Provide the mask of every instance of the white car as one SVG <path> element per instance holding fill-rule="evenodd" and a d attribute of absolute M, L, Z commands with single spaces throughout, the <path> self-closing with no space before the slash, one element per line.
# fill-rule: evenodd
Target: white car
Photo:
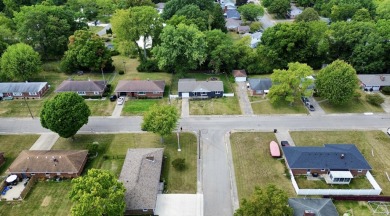
<path fill-rule="evenodd" d="M 124 102 L 125 98 L 123 97 L 119 97 L 117 101 L 118 106 L 119 105 L 122 105 Z"/>

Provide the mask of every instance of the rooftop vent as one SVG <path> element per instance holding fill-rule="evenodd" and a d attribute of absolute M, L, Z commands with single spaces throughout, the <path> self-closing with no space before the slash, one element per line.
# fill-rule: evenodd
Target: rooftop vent
<path fill-rule="evenodd" d="M 303 216 L 315 216 L 315 212 L 311 210 L 305 210 Z"/>
<path fill-rule="evenodd" d="M 385 77 L 382 75 L 380 75 L 380 77 L 381 81 L 385 81 Z"/>
<path fill-rule="evenodd" d="M 344 159 L 345 155 L 343 154 L 341 154 L 340 157 L 342 159 Z"/>

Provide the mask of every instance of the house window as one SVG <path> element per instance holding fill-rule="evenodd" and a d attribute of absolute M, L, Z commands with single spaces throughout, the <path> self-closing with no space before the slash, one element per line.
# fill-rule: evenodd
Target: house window
<path fill-rule="evenodd" d="M 220 91 L 216 91 L 215 94 L 221 94 L 221 92 Z"/>
<path fill-rule="evenodd" d="M 362 172 L 364 170 L 360 169 L 359 168 L 358 172 Z"/>
<path fill-rule="evenodd" d="M 94 91 L 94 95 L 99 95 L 101 94 L 97 91 Z"/>
<path fill-rule="evenodd" d="M 22 93 L 20 92 L 13 92 L 13 96 L 22 96 Z"/>
<path fill-rule="evenodd" d="M 32 96 L 36 96 L 37 94 L 37 92 L 29 92 L 29 95 Z"/>
<path fill-rule="evenodd" d="M 86 95 L 86 92 L 84 91 L 78 91 L 77 94 L 82 95 Z"/>
<path fill-rule="evenodd" d="M 324 172 L 325 170 L 326 169 L 322 169 L 320 170 Z"/>
<path fill-rule="evenodd" d="M 145 95 L 145 92 L 138 92 L 138 95 Z"/>
<path fill-rule="evenodd" d="M 143 212 L 147 212 L 149 210 L 147 209 L 143 209 Z"/>
<path fill-rule="evenodd" d="M 156 92 L 158 91 L 154 92 L 152 93 L 154 94 L 160 94 L 160 92 Z"/>

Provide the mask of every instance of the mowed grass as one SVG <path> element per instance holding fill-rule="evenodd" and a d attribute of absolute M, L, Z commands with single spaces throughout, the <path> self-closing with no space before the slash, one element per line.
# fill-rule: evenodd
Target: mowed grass
<path fill-rule="evenodd" d="M 204 100 L 189 100 L 190 115 L 232 115 L 241 114 L 241 111 L 238 100 L 236 97 L 224 97 L 220 98 L 216 98 Z"/>
<path fill-rule="evenodd" d="M 248 98 L 250 98 L 251 104 L 254 114 L 306 114 L 309 112 L 308 111 L 304 105 L 300 101 L 296 101 L 292 106 L 290 104 L 286 103 L 271 104 L 270 101 L 265 98 L 261 96 L 252 96 Z"/>
<path fill-rule="evenodd" d="M 70 180 L 59 182 L 37 182 L 29 192 L 26 198 L 21 202 L 0 202 L 0 215 L 5 216 L 27 215 L 36 216 L 47 215 L 66 216 L 70 215 L 70 209 L 72 205 L 71 201 L 68 197 L 68 194 L 71 188 L 71 184 Z"/>
<path fill-rule="evenodd" d="M 289 133 L 297 146 L 323 146 L 323 144 L 355 144 L 373 169 L 371 172 L 380 186 L 381 186 L 383 195 L 390 195 L 390 183 L 386 176 L 386 172 L 390 175 L 390 137 L 381 131 L 306 131 L 302 132 L 294 131 Z"/>
<path fill-rule="evenodd" d="M 134 116 L 134 115 L 138 116 L 142 115 L 146 112 L 154 105 L 171 105 L 176 107 L 179 114 L 180 116 L 181 110 L 181 100 L 177 100 L 175 99 L 169 100 L 168 98 L 164 98 L 162 99 L 133 99 L 127 100 L 124 104 L 124 106 L 121 115 L 126 116 Z"/>
<path fill-rule="evenodd" d="M 86 104 L 87 104 L 91 111 L 91 116 L 111 116 L 116 104 L 116 102 L 112 102 L 107 98 L 103 100 L 85 100 Z"/>
<path fill-rule="evenodd" d="M 345 213 L 354 213 L 350 215 L 357 216 L 366 216 L 373 215 L 367 203 L 368 202 L 358 201 L 333 201 L 339 214 L 342 215 Z"/>
<path fill-rule="evenodd" d="M 0 151 L 3 152 L 6 160 L 5 164 L 0 167 L 0 172 L 1 176 L 2 176 L 6 175 L 4 173 L 20 153 L 23 150 L 29 150 L 31 147 L 39 137 L 39 135 L 0 135 Z"/>
<path fill-rule="evenodd" d="M 302 189 L 371 189 L 373 188 L 369 181 L 364 177 L 354 178 L 351 182 L 350 184 L 344 184 L 336 185 L 338 184 L 331 185 L 326 183 L 325 180 L 307 180 L 307 176 L 298 176 L 294 178 L 297 182 L 299 188 Z"/>
<path fill-rule="evenodd" d="M 140 133 L 138 134 L 98 134 L 84 135 L 80 134 L 75 136 L 76 140 L 66 139 L 60 138 L 55 144 L 52 149 L 86 149 L 88 144 L 95 142 L 99 142 L 99 155 L 95 158 L 89 161 L 84 172 L 85 173 L 87 169 L 92 168 L 105 169 L 109 170 L 118 177 L 121 171 L 125 156 L 128 148 L 164 148 L 164 154 L 167 158 L 162 171 L 162 178 L 166 181 L 167 185 L 166 190 L 170 193 L 196 193 L 197 165 L 197 140 L 194 134 L 188 133 L 181 133 L 180 138 L 181 152 L 177 152 L 177 137 L 175 133 L 166 137 L 163 145 L 160 141 L 160 137 L 151 133 Z M 185 158 L 187 169 L 181 172 L 176 171 L 171 165 L 171 161 L 179 157 L 181 158 Z"/>
<path fill-rule="evenodd" d="M 232 151 L 238 194 L 240 201 L 244 198 L 249 198 L 253 193 L 255 186 L 263 187 L 268 184 L 274 184 L 279 188 L 285 191 L 290 197 L 295 195 L 291 182 L 285 175 L 285 166 L 281 161 L 270 156 L 269 144 L 271 140 L 276 140 L 274 133 L 250 132 L 238 132 L 231 135 L 230 139 Z"/>

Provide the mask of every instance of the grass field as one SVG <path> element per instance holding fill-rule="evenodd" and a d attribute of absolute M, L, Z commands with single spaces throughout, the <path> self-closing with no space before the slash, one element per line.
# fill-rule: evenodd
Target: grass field
<path fill-rule="evenodd" d="M 0 135 L 0 151 L 4 152 L 4 157 L 5 155 L 6 160 L 5 164 L 0 167 L 0 173 L 3 177 L 4 173 L 16 158 L 22 150 L 29 150 L 30 148 L 35 142 L 39 137 L 39 135 Z"/>
<path fill-rule="evenodd" d="M 350 215 L 357 216 L 368 216 L 373 215 L 371 211 L 368 206 L 367 202 L 359 201 L 333 201 L 339 214 L 342 215 L 345 213 L 353 213 Z"/>
<path fill-rule="evenodd" d="M 302 105 L 304 104 L 299 101 L 295 102 L 293 106 L 291 106 L 287 103 L 282 103 L 276 104 L 274 105 L 270 103 L 270 101 L 260 96 L 251 96 L 253 97 L 249 97 L 251 102 L 251 104 L 254 114 L 304 114 L 308 113 L 308 110 Z"/>
<path fill-rule="evenodd" d="M 176 107 L 179 114 L 180 116 L 181 110 L 181 100 L 174 100 L 173 98 L 170 102 L 168 98 L 164 98 L 162 99 L 141 99 L 127 100 L 124 105 L 121 115 L 125 116 L 134 115 L 138 115 L 136 116 L 142 115 L 150 109 L 153 105 L 158 104 L 160 105 L 165 104 L 165 105 L 169 104 Z"/>
<path fill-rule="evenodd" d="M 70 215 L 70 209 L 72 205 L 71 201 L 68 197 L 68 194 L 71 188 L 71 183 L 68 179 L 67 181 L 57 182 L 37 182 L 29 192 L 25 200 L 21 202 L 0 202 L 0 215 L 5 216 L 27 215 L 36 216 L 51 215 L 62 216 L 66 216 Z"/>
<path fill-rule="evenodd" d="M 234 115 L 241 114 L 241 111 L 237 97 L 223 97 L 221 98 L 210 99 L 204 100 L 190 100 L 189 103 L 190 111 L 190 115 Z"/>
<path fill-rule="evenodd" d="M 159 136 L 149 133 L 142 133 L 140 134 L 105 134 L 83 135 L 76 135 L 76 140 L 66 139 L 60 138 L 55 144 L 52 149 L 86 149 L 87 144 L 94 142 L 99 142 L 99 155 L 93 160 L 88 162 L 85 171 L 90 168 L 94 168 L 111 170 L 116 176 L 119 176 L 124 160 L 128 148 L 165 148 L 164 155 L 167 156 L 166 167 L 164 165 L 162 178 L 167 182 L 166 190 L 170 193 L 196 193 L 197 165 L 196 161 L 197 153 L 197 146 L 196 137 L 190 133 L 182 133 L 180 136 L 181 152 L 177 152 L 177 139 L 176 134 L 166 137 L 164 144 L 161 144 Z M 184 172 L 179 172 L 172 168 L 170 162 L 178 157 L 185 158 L 187 166 L 187 168 Z"/>
<path fill-rule="evenodd" d="M 247 133 L 240 132 L 238 133 L 233 133 L 230 138 L 237 186 L 238 194 L 240 201 L 244 198 L 248 198 L 253 193 L 255 186 L 263 187 L 268 184 L 274 184 L 279 188 L 285 191 L 290 196 L 295 196 L 295 192 L 289 179 L 285 175 L 285 167 L 281 161 L 270 157 L 269 146 L 270 141 L 276 140 L 274 133 L 246 132 Z"/>

